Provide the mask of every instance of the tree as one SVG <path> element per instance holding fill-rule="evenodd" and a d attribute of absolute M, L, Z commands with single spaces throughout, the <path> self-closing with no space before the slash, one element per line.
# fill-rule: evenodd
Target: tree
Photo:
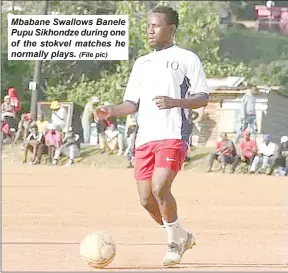
<path fill-rule="evenodd" d="M 50 13 L 59 14 L 129 14 L 129 61 L 44 61 L 42 69 L 43 75 L 43 88 L 48 99 L 53 99 L 70 100 L 79 103 L 83 105 L 89 97 L 95 94 L 99 95 L 103 101 L 108 100 L 115 103 L 121 101 L 123 94 L 134 60 L 141 55 L 148 53 L 151 49 L 149 47 L 146 35 L 147 19 L 148 11 L 155 6 L 156 1 L 152 1 L 149 5 L 141 1 L 49 1 L 50 5 Z M 181 1 L 177 4 L 176 1 L 166 1 L 171 5 L 178 10 L 181 23 L 176 38 L 177 43 L 181 46 L 194 51 L 198 54 L 203 62 L 207 76 L 222 76 L 236 75 L 247 76 L 250 70 L 242 63 L 236 65 L 219 57 L 219 21 L 217 12 L 212 1 L 200 2 Z M 22 7 L 21 14 L 37 14 L 38 10 L 36 2 L 30 1 L 23 1 L 18 4 Z M 29 68 L 26 73 L 31 74 L 32 70 Z"/>
<path fill-rule="evenodd" d="M 21 6 L 22 2 L 16 3 L 12 8 L 12 1 L 8 1 L 3 3 L 1 1 L 2 7 L 1 30 L 1 69 L 2 73 L 1 78 L 1 90 L 3 91 L 9 86 L 15 86 L 22 101 L 23 109 L 28 108 L 27 102 L 29 99 L 30 95 L 27 91 L 28 88 L 29 78 L 31 78 L 33 69 L 33 61 L 8 61 L 8 29 L 7 14 L 13 10 L 15 14 L 22 14 Z M 34 7 L 38 5 L 35 3 Z M 4 92 L 1 94 L 5 95 Z"/>
<path fill-rule="evenodd" d="M 84 105 L 89 98 L 93 95 L 97 95 L 101 97 L 102 102 L 107 101 L 117 103 L 121 101 L 122 99 L 125 86 L 128 80 L 129 74 L 135 59 L 140 55 L 148 53 L 150 49 L 146 37 L 146 28 L 147 10 L 141 1 L 120 1 L 115 3 L 117 9 L 116 14 L 129 14 L 129 46 L 130 50 L 129 55 L 129 61 L 122 61 L 114 62 L 114 69 L 106 70 L 102 70 L 98 79 L 97 78 L 92 80 L 88 77 L 82 76 L 80 81 L 76 82 L 71 89 L 66 88 L 61 85 L 57 88 L 48 88 L 46 93 L 50 99 L 54 99 L 63 97 L 63 90 L 67 91 L 67 99 L 78 103 Z"/>

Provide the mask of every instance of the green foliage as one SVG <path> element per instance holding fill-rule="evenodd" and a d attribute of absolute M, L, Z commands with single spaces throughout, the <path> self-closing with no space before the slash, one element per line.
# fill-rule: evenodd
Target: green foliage
<path fill-rule="evenodd" d="M 233 61 L 237 62 L 241 61 L 247 64 L 252 66 L 257 65 L 260 63 L 268 63 L 275 60 L 285 59 L 288 60 L 288 37 L 279 35 L 274 33 L 270 33 L 262 31 L 257 33 L 256 30 L 230 28 L 222 38 L 220 41 L 220 55 Z"/>
<path fill-rule="evenodd" d="M 253 80 L 256 84 L 265 84 L 269 86 L 280 86 L 281 90 L 280 91 L 287 96 L 288 96 L 288 61 L 284 60 L 285 61 L 274 61 L 267 65 L 265 64 L 258 65 L 260 66 L 255 69 L 255 74 Z"/>
<path fill-rule="evenodd" d="M 250 69 L 242 62 L 238 63 L 232 62 L 227 59 L 221 58 L 219 52 L 219 18 L 213 1 L 194 2 L 186 1 L 180 1 L 178 9 L 181 25 L 175 39 L 179 45 L 185 47 L 183 48 L 191 49 L 197 53 L 203 62 L 204 67 L 207 77 L 222 77 L 239 75 L 249 78 L 250 74 Z"/>
<path fill-rule="evenodd" d="M 179 29 L 176 35 L 175 39 L 178 45 L 191 50 L 195 51 L 199 56 L 201 60 L 211 60 L 209 61 L 217 60 L 218 54 L 219 26 L 218 15 L 213 5 L 212 1 L 195 2 L 185 1 L 180 1 L 178 10 L 180 23 Z"/>
<path fill-rule="evenodd" d="M 30 95 L 27 91 L 28 84 L 29 80 L 32 75 L 33 67 L 33 62 L 29 61 L 8 61 L 8 31 L 7 12 L 2 12 L 1 25 L 1 85 L 2 95 L 4 95 L 4 90 L 9 86 L 15 86 L 18 91 L 20 97 L 25 105 L 25 101 L 30 99 Z"/>
<path fill-rule="evenodd" d="M 42 74 L 46 98 L 50 100 L 55 99 L 73 101 L 83 106 L 91 96 L 96 95 L 100 97 L 102 102 L 107 101 L 118 103 L 122 101 L 123 94 L 133 64 L 136 58 L 151 51 L 146 35 L 148 11 L 147 7 L 151 8 L 157 4 L 175 4 L 174 2 L 156 1 L 144 2 L 138 1 L 49 1 L 50 6 L 49 11 L 58 14 L 122 14 L 129 15 L 129 61 L 43 61 Z M 277 58 L 288 58 L 288 49 L 287 38 L 274 35 L 253 32 L 253 36 L 258 36 L 254 40 L 247 36 L 252 31 L 229 30 L 220 40 L 219 27 L 219 17 L 213 1 L 179 1 L 177 5 L 180 19 L 180 26 L 175 38 L 178 45 L 193 51 L 198 54 L 204 65 L 207 77 L 243 76 L 249 79 L 251 75 L 250 63 L 253 58 L 261 62 L 263 55 L 268 63 Z M 17 86 L 22 84 L 23 91 L 33 73 L 33 62 L 25 61 L 8 61 L 2 51 L 2 88 L 12 83 Z M 259 68 L 254 74 L 254 80 L 263 78 L 264 82 L 269 73 L 275 73 L 279 76 L 273 76 L 273 82 L 283 82 L 286 72 L 276 73 L 278 65 L 273 64 L 271 70 Z M 21 14 L 38 14 L 42 3 L 41 1 L 15 1 L 22 9 Z M 6 16 L 2 14 L 2 49 L 7 50 L 7 23 Z"/>
<path fill-rule="evenodd" d="M 220 78 L 230 76 L 239 76 L 244 77 L 249 80 L 251 76 L 251 69 L 242 62 L 240 63 L 236 63 L 234 64 L 226 60 L 220 61 L 219 59 L 219 62 L 216 62 L 204 61 L 204 67 L 207 77 L 218 77 Z"/>
<path fill-rule="evenodd" d="M 102 102 L 107 101 L 115 103 L 120 103 L 122 100 L 125 87 L 127 83 L 130 72 L 135 59 L 140 55 L 148 53 L 150 49 L 146 37 L 146 25 L 147 11 L 143 3 L 139 1 L 118 1 L 117 4 L 117 14 L 129 14 L 129 44 L 130 50 L 129 55 L 129 61 L 122 61 L 116 62 L 114 70 L 102 70 L 99 78 L 91 81 L 87 78 L 83 79 L 79 82 L 74 84 L 71 89 L 67 91 L 67 99 L 78 103 L 84 105 L 89 98 L 93 95 L 96 95 L 100 97 Z"/>

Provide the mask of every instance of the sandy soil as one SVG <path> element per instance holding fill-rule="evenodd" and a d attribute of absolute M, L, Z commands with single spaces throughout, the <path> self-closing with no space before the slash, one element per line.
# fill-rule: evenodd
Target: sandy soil
<path fill-rule="evenodd" d="M 2 271 L 65 271 L 96 271 L 84 264 L 79 255 L 79 243 L 86 234 L 92 231 L 105 230 L 113 236 L 117 246 L 117 255 L 107 269 L 116 271 L 123 270 L 164 270 L 161 265 L 166 249 L 166 232 L 155 224 L 141 207 L 139 203 L 132 170 L 126 169 L 96 169 L 91 167 L 75 166 L 71 168 L 22 165 L 4 162 L 2 186 Z M 287 195 L 288 191 L 288 178 L 194 173 L 192 169 L 180 173 L 175 182 L 173 190 L 178 201 L 179 212 L 183 225 L 194 233 L 197 239 L 197 246 L 185 254 L 181 266 L 171 271 L 277 271 L 288 271 Z"/>

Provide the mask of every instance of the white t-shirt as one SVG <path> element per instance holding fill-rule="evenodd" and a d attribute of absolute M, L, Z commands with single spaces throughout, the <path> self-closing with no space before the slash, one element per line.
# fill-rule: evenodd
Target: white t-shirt
<path fill-rule="evenodd" d="M 277 147 L 276 143 L 271 142 L 270 141 L 268 145 L 267 146 L 264 142 L 259 145 L 259 153 L 263 154 L 265 156 L 271 156 L 276 153 Z"/>
<path fill-rule="evenodd" d="M 60 107 L 58 111 L 52 112 L 51 118 L 52 124 L 53 124 L 60 127 L 63 130 L 66 124 L 67 112 L 65 108 L 64 107 Z"/>
<path fill-rule="evenodd" d="M 206 77 L 202 64 L 198 56 L 190 51 L 174 45 L 168 48 L 158 51 L 154 51 L 137 59 L 134 64 L 126 89 L 124 97 L 124 101 L 129 101 L 139 105 L 138 114 L 138 122 L 139 128 L 135 146 L 138 147 L 149 142 L 153 141 L 169 139 L 184 139 L 187 143 L 191 132 L 191 125 L 188 120 L 189 109 L 174 108 L 159 110 L 154 101 L 155 96 L 167 96 L 177 99 L 186 98 L 190 95 L 198 93 L 204 93 L 209 94 Z"/>

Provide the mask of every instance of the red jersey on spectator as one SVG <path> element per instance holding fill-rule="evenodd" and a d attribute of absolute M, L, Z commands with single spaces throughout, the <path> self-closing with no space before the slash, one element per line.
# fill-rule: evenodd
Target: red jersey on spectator
<path fill-rule="evenodd" d="M 217 148 L 217 152 L 224 155 L 229 156 L 235 156 L 236 154 L 235 146 L 234 146 L 233 142 L 229 139 L 224 139 L 226 140 L 217 141 L 216 146 Z"/>
<path fill-rule="evenodd" d="M 7 91 L 8 95 L 9 95 L 11 100 L 11 104 L 12 104 L 16 113 L 20 111 L 21 111 L 21 103 L 19 97 L 18 97 L 16 89 L 13 87 L 9 87 Z"/>
<path fill-rule="evenodd" d="M 249 158 L 253 155 L 254 155 L 257 150 L 257 144 L 255 140 L 254 139 L 250 139 L 248 140 L 242 139 L 240 143 L 240 149 L 242 153 L 245 158 Z"/>

